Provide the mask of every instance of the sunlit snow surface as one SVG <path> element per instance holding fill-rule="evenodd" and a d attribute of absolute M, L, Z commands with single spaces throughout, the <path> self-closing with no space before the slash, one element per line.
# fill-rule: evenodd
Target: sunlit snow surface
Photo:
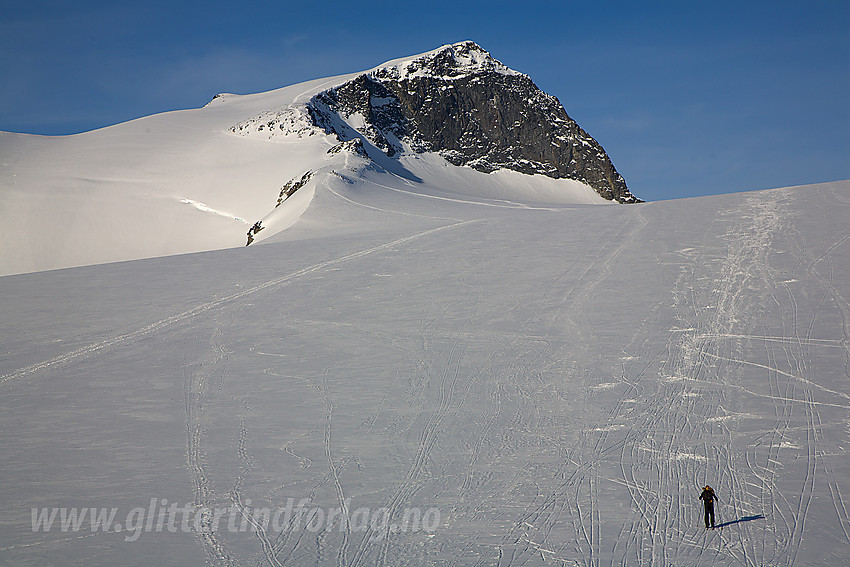
<path fill-rule="evenodd" d="M 406 192 L 404 182 L 378 185 L 388 174 L 368 171 L 361 180 L 337 179 L 294 194 L 309 202 L 283 232 L 249 247 L 0 278 L 0 564 L 9 565 L 839 565 L 850 563 L 848 496 L 850 425 L 850 182 L 626 206 L 532 204 L 480 196 Z M 440 522 L 429 531 L 392 531 L 335 524 L 328 530 L 219 530 L 209 534 L 152 528 L 131 542 L 125 532 L 32 532 L 31 508 L 118 508 L 116 521 L 124 523 L 128 511 L 164 501 L 193 509 L 237 506 L 282 508 L 290 497 L 321 510 L 388 509 L 393 524 L 407 508 L 437 509 Z M 717 491 L 720 530 L 705 531 L 698 496 L 705 483 Z M 209 207 L 242 216 L 236 208 L 199 197 Z M 227 221 L 175 201 L 187 211 Z"/>
<path fill-rule="evenodd" d="M 163 113 L 76 135 L 50 137 L 0 132 L 0 275 L 6 275 L 244 246 L 248 228 L 260 219 L 266 230 L 255 235 L 258 242 L 292 226 L 310 206 L 315 184 L 331 188 L 340 181 L 369 177 L 373 183 L 425 195 L 440 195 L 458 200 L 469 197 L 518 201 L 524 205 L 608 203 L 587 185 L 574 180 L 525 175 L 505 170 L 488 175 L 466 167 L 454 167 L 436 153 L 401 152 L 390 159 L 367 140 L 363 115 L 333 118 L 334 129 L 362 140 L 373 162 L 339 148 L 340 139 L 313 124 L 306 105 L 319 93 L 348 82 L 362 73 L 351 73 L 249 95 L 220 94 L 202 108 Z M 448 49 L 462 74 L 489 69 L 502 73 L 515 73 L 481 52 L 466 50 L 459 44 L 424 54 L 390 61 L 373 69 L 393 70 L 418 68 Z M 277 208 L 284 186 L 311 171 L 312 185 L 301 189 L 296 201 Z"/>

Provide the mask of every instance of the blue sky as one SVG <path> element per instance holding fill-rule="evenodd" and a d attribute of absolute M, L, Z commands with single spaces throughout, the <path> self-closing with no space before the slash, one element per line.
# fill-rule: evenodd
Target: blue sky
<path fill-rule="evenodd" d="M 849 179 L 850 169 L 850 1 L 565 2 L 409 2 L 171 1 L 147 0 L 143 2 L 0 1 L 0 130 L 52 135 L 81 132 L 164 111 L 201 106 L 219 92 L 249 93 L 269 90 L 305 80 L 366 69 L 390 59 L 430 50 L 444 44 L 472 38 L 505 64 L 532 77 L 541 89 L 558 97 L 570 115 L 604 146 L 636 196 L 654 200 Z"/>

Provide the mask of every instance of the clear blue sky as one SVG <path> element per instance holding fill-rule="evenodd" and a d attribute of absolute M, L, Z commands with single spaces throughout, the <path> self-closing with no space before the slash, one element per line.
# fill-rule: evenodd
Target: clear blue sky
<path fill-rule="evenodd" d="M 587 2 L 523 2 L 300 1 L 86 1 L 0 0 L 0 130 L 54 135 L 81 132 L 159 112 L 202 106 L 218 92 L 250 93 L 273 89 L 305 80 L 366 69 L 390 59 L 430 50 L 444 44 L 472 38 L 509 67 L 530 75 L 541 89 L 558 97 L 570 115 L 605 147 L 635 195 L 652 200 L 849 179 L 850 171 L 850 1 L 825 1 Z"/>

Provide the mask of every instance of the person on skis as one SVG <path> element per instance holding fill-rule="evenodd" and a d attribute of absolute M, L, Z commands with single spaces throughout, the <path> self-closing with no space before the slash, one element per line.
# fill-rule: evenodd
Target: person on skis
<path fill-rule="evenodd" d="M 705 486 L 705 487 L 699 498 L 704 502 L 704 516 L 706 529 L 714 529 L 715 525 L 714 508 L 714 502 L 718 500 L 713 490 L 710 486 Z"/>

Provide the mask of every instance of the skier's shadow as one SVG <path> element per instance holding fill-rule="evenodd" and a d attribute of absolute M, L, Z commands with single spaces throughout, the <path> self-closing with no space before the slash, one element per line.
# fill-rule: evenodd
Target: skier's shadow
<path fill-rule="evenodd" d="M 765 518 L 765 516 L 761 514 L 756 515 L 747 516 L 736 519 L 719 524 L 715 527 L 720 528 L 731 525 Z"/>

